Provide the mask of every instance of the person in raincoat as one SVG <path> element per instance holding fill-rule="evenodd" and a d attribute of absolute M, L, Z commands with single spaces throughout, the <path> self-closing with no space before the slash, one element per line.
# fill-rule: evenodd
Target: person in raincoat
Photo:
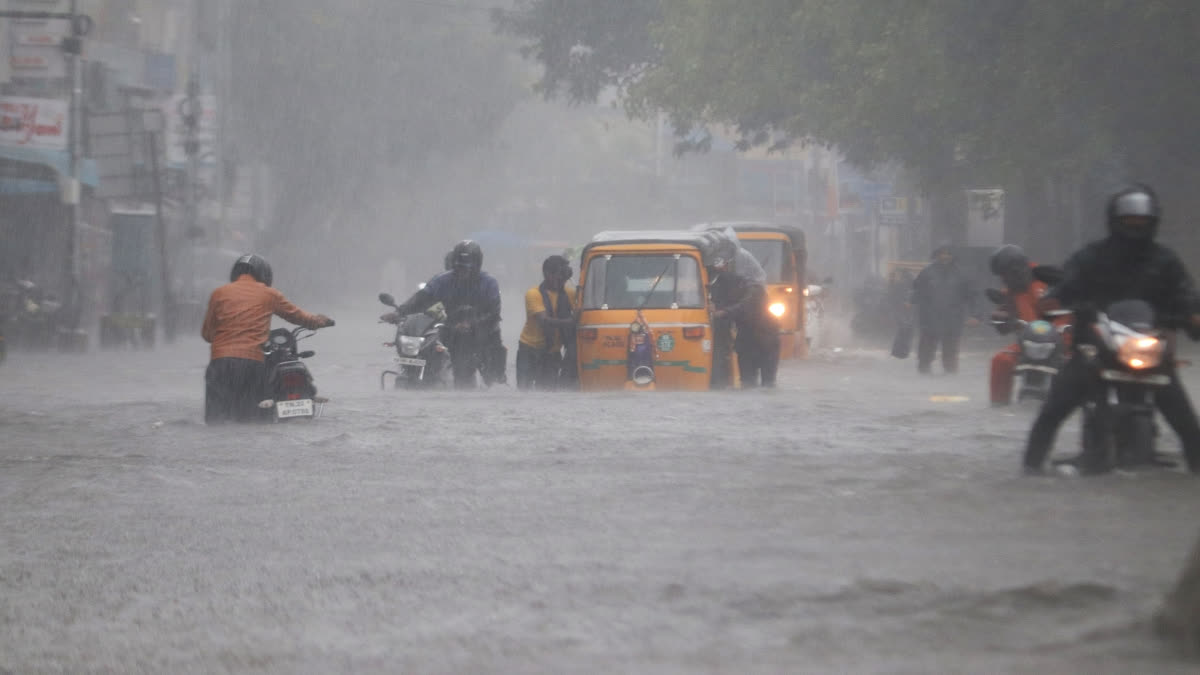
<path fill-rule="evenodd" d="M 958 266 L 949 245 L 941 245 L 933 251 L 932 262 L 919 273 L 914 281 L 911 303 L 915 308 L 918 328 L 917 363 L 918 372 L 926 374 L 931 372 L 932 363 L 940 347 L 944 373 L 952 374 L 958 371 L 960 346 L 964 324 L 973 325 L 979 321 L 972 315 L 976 308 L 975 293 L 970 280 Z"/>
<path fill-rule="evenodd" d="M 708 265 L 710 292 L 713 301 L 714 363 L 728 364 L 728 356 L 717 353 L 719 343 L 729 344 L 730 323 L 736 330 L 736 337 L 732 341 L 732 348 L 737 354 L 741 388 L 775 387 L 780 345 L 777 324 L 767 310 L 766 285 L 766 273 L 753 256 L 738 245 L 736 236 L 730 231 L 719 245 Z M 729 384 L 727 374 L 718 382 L 718 386 Z M 720 372 L 714 374 L 714 381 Z"/>

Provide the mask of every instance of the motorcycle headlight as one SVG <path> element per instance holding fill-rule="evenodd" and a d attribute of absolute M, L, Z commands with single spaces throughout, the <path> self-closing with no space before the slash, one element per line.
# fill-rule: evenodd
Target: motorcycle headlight
<path fill-rule="evenodd" d="M 1026 340 L 1022 342 L 1022 349 L 1026 357 L 1035 361 L 1042 361 L 1049 358 L 1057 345 L 1052 342 L 1038 342 Z"/>
<path fill-rule="evenodd" d="M 786 312 L 786 305 L 781 302 L 776 302 L 769 305 L 768 310 L 771 314 L 777 318 L 782 318 Z"/>
<path fill-rule="evenodd" d="M 421 346 L 424 338 L 412 336 L 400 336 L 399 341 L 400 352 L 405 356 L 416 356 L 420 351 Z"/>
<path fill-rule="evenodd" d="M 1132 369 L 1140 370 L 1156 367 L 1161 363 L 1165 346 L 1162 340 L 1155 337 L 1143 336 L 1127 337 L 1121 344 L 1118 350 L 1118 360 Z"/>

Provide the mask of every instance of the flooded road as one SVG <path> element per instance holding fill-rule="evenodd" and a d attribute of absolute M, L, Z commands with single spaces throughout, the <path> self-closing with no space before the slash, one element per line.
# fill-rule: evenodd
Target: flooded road
<path fill-rule="evenodd" d="M 1018 478 L 1019 455 L 1034 409 L 991 410 L 985 401 L 987 353 L 970 352 L 959 376 L 917 378 L 912 365 L 870 350 L 850 350 L 782 366 L 778 391 L 704 394 L 520 394 L 509 387 L 470 393 L 379 392 L 378 372 L 390 362 L 386 332 L 364 313 L 306 342 L 318 387 L 333 400 L 316 423 L 206 429 L 201 420 L 206 345 L 192 338 L 151 353 L 13 354 L 0 369 L 0 672 L 650 672 L 1074 673 L 1193 672 L 1150 637 L 1146 622 L 1194 543 L 1200 495 L 1196 479 L 1174 472 L 1083 480 Z M 1059 440 L 1060 453 L 1078 447 L 1077 421 L 1070 421 Z M 1185 375 L 1190 392 L 1200 391 L 1200 368 Z M 1177 453 L 1177 440 L 1167 431 L 1163 447 Z"/>

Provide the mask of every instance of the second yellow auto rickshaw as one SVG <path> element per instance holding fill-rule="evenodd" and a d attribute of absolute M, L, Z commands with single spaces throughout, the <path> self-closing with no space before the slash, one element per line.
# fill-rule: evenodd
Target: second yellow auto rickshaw
<path fill-rule="evenodd" d="M 578 325 L 576 334 L 580 389 L 587 391 L 612 389 L 707 390 L 713 386 L 714 335 L 710 321 L 706 265 L 723 234 L 714 232 L 657 231 L 614 231 L 598 233 L 583 249 L 580 262 Z M 735 363 L 729 363 L 730 373 L 736 373 Z"/>

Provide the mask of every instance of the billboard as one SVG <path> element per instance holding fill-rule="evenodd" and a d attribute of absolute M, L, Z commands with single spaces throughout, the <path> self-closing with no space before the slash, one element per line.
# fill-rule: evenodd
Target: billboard
<path fill-rule="evenodd" d="M 1005 194 L 1003 189 L 993 188 L 991 189 L 971 189 L 966 191 L 967 211 L 967 245 L 974 247 L 995 247 L 1004 244 L 1005 222 Z"/>

